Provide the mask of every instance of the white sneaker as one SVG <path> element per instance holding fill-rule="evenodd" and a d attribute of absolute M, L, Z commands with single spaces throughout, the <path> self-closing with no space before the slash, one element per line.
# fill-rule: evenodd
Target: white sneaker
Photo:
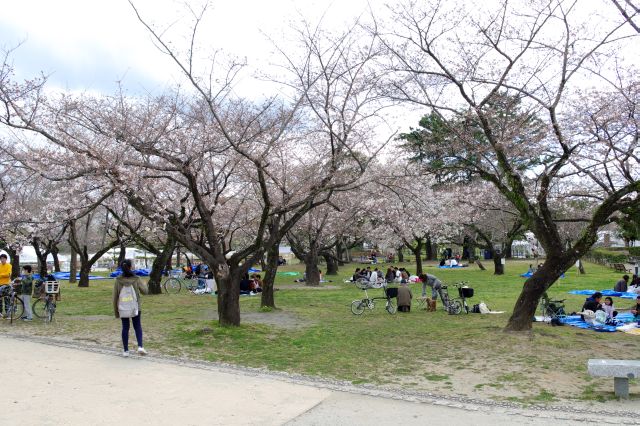
<path fill-rule="evenodd" d="M 129 357 L 130 354 L 129 351 L 123 351 L 122 356 L 125 357 Z"/>
<path fill-rule="evenodd" d="M 147 351 L 142 347 L 138 347 L 137 353 L 140 355 L 147 355 Z"/>

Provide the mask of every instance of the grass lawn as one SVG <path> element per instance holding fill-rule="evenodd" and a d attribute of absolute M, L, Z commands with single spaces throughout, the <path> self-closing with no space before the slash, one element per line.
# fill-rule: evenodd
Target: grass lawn
<path fill-rule="evenodd" d="M 364 294 L 353 285 L 342 282 L 358 264 L 342 267 L 340 275 L 316 289 L 292 283 L 295 277 L 278 277 L 275 311 L 261 312 L 259 296 L 241 297 L 242 325 L 238 328 L 218 328 L 215 296 L 185 294 L 144 297 L 142 310 L 145 347 L 151 352 L 332 378 L 387 387 L 529 403 L 550 403 L 571 400 L 605 401 L 613 398 L 613 379 L 592 379 L 585 370 L 588 358 L 637 359 L 640 337 L 621 333 L 600 333 L 567 326 L 559 327 L 536 323 L 532 333 L 516 334 L 502 332 L 524 280 L 519 275 L 527 270 L 528 261 L 507 261 L 505 276 L 493 276 L 492 270 L 480 271 L 476 266 L 457 270 L 442 270 L 430 264 L 425 270 L 449 284 L 465 279 L 476 290 L 471 304 L 483 301 L 493 310 L 506 311 L 500 315 L 463 314 L 456 316 L 447 315 L 438 304 L 438 312 L 415 310 L 407 314 L 388 315 L 382 302 L 359 317 L 350 313 L 350 302 Z M 76 288 L 64 282 L 56 322 L 48 326 L 35 320 L 31 323 L 1 324 L 0 332 L 51 336 L 118 348 L 120 327 L 112 314 L 111 295 L 113 280 L 91 281 L 90 288 Z M 611 289 L 621 274 L 597 265 L 586 264 L 587 275 L 580 276 L 574 268 L 549 291 L 552 298 L 566 298 L 567 311 L 580 310 L 585 297 L 566 294 L 570 289 Z M 632 398 L 640 398 L 638 381 L 631 381 Z M 618 308 L 629 308 L 631 300 L 613 299 Z M 281 271 L 302 271 L 302 265 L 283 267 Z M 420 296 L 420 284 L 411 284 L 414 296 Z M 369 290 L 370 295 L 377 295 L 383 290 Z M 411 272 L 415 265 L 405 265 Z"/>

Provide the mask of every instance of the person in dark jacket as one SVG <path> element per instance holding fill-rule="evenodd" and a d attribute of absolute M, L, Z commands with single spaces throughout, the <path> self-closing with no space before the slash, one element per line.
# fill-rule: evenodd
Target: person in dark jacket
<path fill-rule="evenodd" d="M 406 283 L 402 283 L 398 289 L 397 299 L 398 307 L 398 312 L 410 312 L 411 305 L 412 295 L 411 291 Z"/>
<path fill-rule="evenodd" d="M 627 292 L 628 288 L 629 277 L 628 275 L 624 275 L 621 280 L 617 281 L 617 282 L 614 287 L 614 291 L 619 292 Z"/>
<path fill-rule="evenodd" d="M 582 309 L 583 313 L 586 310 L 590 310 L 594 312 L 598 311 L 599 310 L 604 310 L 601 305 L 602 295 L 600 292 L 595 292 L 592 296 L 586 299 Z"/>
<path fill-rule="evenodd" d="M 23 273 L 21 283 L 22 287 L 21 292 L 21 297 L 24 304 L 24 315 L 21 319 L 28 321 L 32 321 L 31 294 L 32 296 L 33 288 L 32 268 L 29 264 L 22 267 Z"/>

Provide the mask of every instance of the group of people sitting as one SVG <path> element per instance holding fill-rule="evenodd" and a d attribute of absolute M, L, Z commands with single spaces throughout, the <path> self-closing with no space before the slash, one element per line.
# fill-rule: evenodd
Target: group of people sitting
<path fill-rule="evenodd" d="M 614 306 L 613 299 L 610 297 L 606 297 L 602 300 L 603 296 L 601 292 L 595 292 L 592 296 L 588 297 L 583 305 L 581 315 L 584 320 L 587 313 L 592 312 L 595 314 L 599 311 L 604 311 L 606 315 L 606 323 L 613 322 L 618 314 L 618 312 Z M 630 308 L 630 312 L 634 315 L 634 320 L 638 321 L 640 326 L 640 294 L 636 298 L 635 304 Z"/>
<path fill-rule="evenodd" d="M 404 279 L 407 283 L 411 274 L 404 268 L 400 268 L 389 266 L 385 274 L 376 267 L 372 271 L 371 267 L 361 268 L 357 268 L 352 276 L 352 281 L 354 282 L 363 279 L 365 279 L 373 283 L 380 283 L 385 282 L 390 283 L 392 282 L 401 283 Z"/>
<path fill-rule="evenodd" d="M 247 273 L 240 282 L 240 295 L 254 295 L 262 292 L 262 285 L 263 285 L 260 274 L 252 274 L 251 276 Z"/>
<path fill-rule="evenodd" d="M 630 292 L 640 294 L 640 278 L 634 274 L 632 278 L 631 283 L 629 283 L 629 275 L 624 275 L 614 286 L 614 291 L 621 292 Z"/>

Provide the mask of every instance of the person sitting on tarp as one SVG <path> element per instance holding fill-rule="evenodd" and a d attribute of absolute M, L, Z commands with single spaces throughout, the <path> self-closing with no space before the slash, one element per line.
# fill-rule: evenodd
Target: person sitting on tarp
<path fill-rule="evenodd" d="M 629 276 L 625 274 L 619 281 L 617 281 L 614 287 L 614 291 L 619 292 L 627 292 L 628 288 Z"/>
<path fill-rule="evenodd" d="M 631 308 L 630 312 L 634 315 L 634 319 L 638 321 L 640 326 L 640 295 L 636 297 L 636 304 Z"/>
<path fill-rule="evenodd" d="M 601 304 L 602 297 L 602 293 L 596 291 L 593 295 L 586 299 L 584 304 L 582 308 L 582 312 L 589 310 L 595 313 L 596 311 L 600 310 L 604 310 Z M 583 317 L 584 320 L 584 316 Z"/>
<path fill-rule="evenodd" d="M 249 279 L 249 275 L 247 272 L 243 277 L 243 278 L 240 282 L 240 295 L 247 295 L 251 294 L 251 280 Z"/>

